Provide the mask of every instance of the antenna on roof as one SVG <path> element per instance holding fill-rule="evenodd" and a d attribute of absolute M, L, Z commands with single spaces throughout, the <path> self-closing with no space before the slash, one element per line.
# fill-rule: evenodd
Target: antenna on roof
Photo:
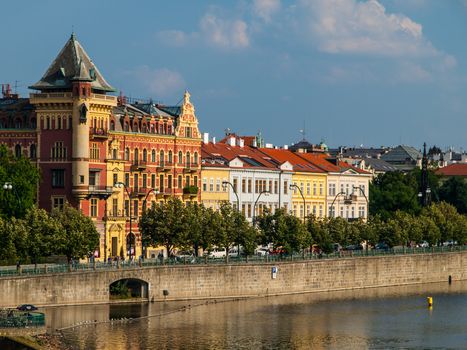
<path fill-rule="evenodd" d="M 303 129 L 300 129 L 300 133 L 302 134 L 302 140 L 305 141 L 306 139 L 306 128 L 305 119 L 303 122 Z"/>

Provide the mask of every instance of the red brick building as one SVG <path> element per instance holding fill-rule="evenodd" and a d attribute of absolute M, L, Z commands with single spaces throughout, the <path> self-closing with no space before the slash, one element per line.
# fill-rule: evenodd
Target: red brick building
<path fill-rule="evenodd" d="M 185 201 L 200 201 L 199 189 L 201 156 L 201 137 L 195 112 L 188 92 L 184 94 L 183 104 L 176 106 L 166 106 L 149 101 L 129 103 L 124 96 L 117 97 L 109 94 L 115 91 L 106 81 L 73 34 L 41 79 L 29 88 L 38 91 L 25 98 L 19 98 L 4 87 L 0 105 L 0 143 L 6 144 L 16 155 L 31 158 L 41 170 L 42 178 L 39 188 L 38 206 L 47 210 L 62 206 L 66 202 L 80 209 L 94 220 L 101 235 L 101 247 L 95 254 L 101 258 L 129 253 L 131 244 L 132 255 L 139 256 L 141 252 L 141 238 L 138 232 L 137 221 L 146 203 L 163 201 L 175 195 Z M 123 188 L 118 188 L 117 183 L 126 184 Z"/>

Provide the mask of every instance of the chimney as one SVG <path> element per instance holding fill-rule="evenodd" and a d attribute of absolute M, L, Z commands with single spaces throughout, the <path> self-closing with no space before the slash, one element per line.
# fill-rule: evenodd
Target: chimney
<path fill-rule="evenodd" d="M 244 146 L 244 139 L 239 138 L 238 141 L 238 143 L 239 147 L 243 148 Z"/>
<path fill-rule="evenodd" d="M 236 138 L 234 136 L 230 136 L 232 137 L 229 137 L 228 142 L 229 145 L 233 147 L 234 147 L 236 142 L 235 141 Z"/>
<path fill-rule="evenodd" d="M 257 143 L 256 136 L 253 140 L 252 147 L 256 147 L 255 148 L 257 147 Z"/>
<path fill-rule="evenodd" d="M 284 150 L 288 150 L 288 145 L 284 145 L 283 148 Z"/>
<path fill-rule="evenodd" d="M 272 149 L 273 148 L 273 144 L 269 143 L 266 143 L 265 146 L 265 148 Z"/>
<path fill-rule="evenodd" d="M 216 137 L 213 137 L 212 139 L 212 143 L 215 144 L 216 144 Z"/>
<path fill-rule="evenodd" d="M 209 142 L 209 133 L 203 133 L 203 142 L 204 144 L 208 144 Z"/>

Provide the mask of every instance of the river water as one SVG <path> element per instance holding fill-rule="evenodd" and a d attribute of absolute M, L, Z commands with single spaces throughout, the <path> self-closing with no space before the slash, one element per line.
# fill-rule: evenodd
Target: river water
<path fill-rule="evenodd" d="M 454 281 L 451 286 L 447 283 L 296 295 L 206 303 L 202 301 L 62 307 L 45 309 L 49 329 L 53 330 L 79 323 L 84 325 L 62 330 L 66 343 L 74 349 L 223 349 L 437 349 L 467 349 L 467 282 Z M 433 308 L 427 307 L 427 296 L 433 297 Z M 139 320 L 127 320 L 135 317 L 146 317 Z M 102 321 L 98 324 L 88 324 L 89 321 Z M 123 321 L 108 321 L 111 319 L 123 319 Z M 177 311 L 185 307 L 184 311 Z"/>

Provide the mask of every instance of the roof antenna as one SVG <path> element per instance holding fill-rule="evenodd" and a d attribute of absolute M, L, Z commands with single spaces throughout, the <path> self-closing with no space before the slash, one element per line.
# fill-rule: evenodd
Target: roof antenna
<path fill-rule="evenodd" d="M 300 129 L 299 131 L 302 135 L 302 140 L 305 141 L 306 141 L 306 128 L 305 119 L 303 122 L 303 129 Z"/>
<path fill-rule="evenodd" d="M 72 29 L 71 38 L 74 39 L 75 39 L 74 26 L 72 23 Z"/>

